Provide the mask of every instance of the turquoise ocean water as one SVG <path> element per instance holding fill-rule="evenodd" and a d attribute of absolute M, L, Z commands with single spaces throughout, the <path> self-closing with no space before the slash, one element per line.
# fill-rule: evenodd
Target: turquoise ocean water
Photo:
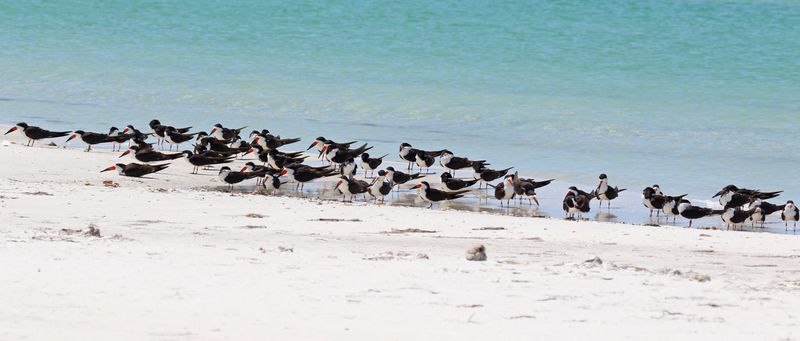
<path fill-rule="evenodd" d="M 690 193 L 690 197 L 707 199 L 728 182 L 767 190 L 786 189 L 788 197 L 800 195 L 798 125 L 800 109 L 800 1 L 669 1 L 623 0 L 601 1 L 240 1 L 164 1 L 0 1 L 0 122 L 22 121 L 54 128 L 101 130 L 130 123 L 143 127 L 153 117 L 174 125 L 193 125 L 207 130 L 212 123 L 266 128 L 285 136 L 357 139 L 375 144 L 380 153 L 395 155 L 400 141 L 431 149 L 446 148 L 470 157 L 490 159 L 496 167 L 515 166 L 526 174 L 592 185 L 601 171 L 609 174 L 613 182 L 640 191 L 642 186 L 658 182 L 669 193 Z"/>

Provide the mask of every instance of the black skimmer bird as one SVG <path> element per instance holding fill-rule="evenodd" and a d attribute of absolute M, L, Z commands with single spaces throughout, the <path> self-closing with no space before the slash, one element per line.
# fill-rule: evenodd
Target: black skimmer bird
<path fill-rule="evenodd" d="M 494 194 L 495 198 L 500 201 L 500 206 L 503 207 L 503 201 L 506 200 L 507 207 L 510 207 L 510 202 L 516 195 L 514 188 L 513 182 L 513 178 L 508 177 L 503 181 L 496 185 L 492 185 L 487 182 L 487 186 L 491 186 L 495 189 Z"/>
<path fill-rule="evenodd" d="M 425 151 L 419 150 L 416 153 L 415 162 L 421 172 L 423 172 L 423 168 L 425 168 L 424 174 L 425 173 L 429 172 L 430 168 L 435 162 L 435 157 Z"/>
<path fill-rule="evenodd" d="M 84 151 L 88 152 L 91 151 L 92 145 L 104 143 L 112 142 L 112 139 L 106 134 L 102 133 L 86 132 L 82 130 L 76 130 L 66 141 L 65 143 L 73 139 L 79 139 L 83 143 L 87 145 L 87 149 Z"/>
<path fill-rule="evenodd" d="M 286 145 L 295 143 L 300 141 L 300 138 L 280 138 L 278 135 L 277 137 L 270 134 L 263 136 L 259 135 L 253 139 L 253 143 L 257 143 L 262 147 L 266 149 L 276 149 Z"/>
<path fill-rule="evenodd" d="M 132 146 L 124 152 L 119 156 L 120 158 L 130 154 L 133 152 L 133 157 L 138 161 L 147 163 L 165 161 L 177 159 L 183 157 L 183 153 L 175 153 L 169 154 L 156 151 L 151 148 L 141 148 L 137 146 Z"/>
<path fill-rule="evenodd" d="M 748 206 L 751 208 L 755 208 L 757 209 L 750 218 L 753 223 L 754 228 L 756 221 L 760 222 L 762 228 L 764 228 L 766 217 L 776 212 L 783 211 L 786 205 L 778 205 L 767 202 L 757 198 Z"/>
<path fill-rule="evenodd" d="M 457 192 L 468 188 L 476 184 L 479 180 L 475 179 L 471 180 L 465 180 L 453 178 L 452 174 L 446 172 L 441 174 L 441 189 L 446 192 Z"/>
<path fill-rule="evenodd" d="M 227 166 L 222 166 L 218 174 L 219 179 L 227 184 L 228 184 L 228 189 L 231 190 L 233 189 L 233 185 L 241 182 L 248 179 L 257 178 L 259 174 L 247 172 L 241 172 L 233 171 Z"/>
<path fill-rule="evenodd" d="M 187 161 L 193 166 L 193 170 L 191 174 L 198 174 L 199 168 L 216 164 L 220 164 L 229 163 L 233 161 L 233 156 L 225 156 L 217 154 L 211 154 L 211 152 L 198 154 L 193 153 L 189 150 L 185 150 L 181 153 L 181 156 L 185 157 Z"/>
<path fill-rule="evenodd" d="M 303 163 L 307 156 L 299 152 L 293 153 L 285 153 L 281 152 L 276 149 L 271 149 L 266 153 L 267 157 L 267 164 L 276 169 L 281 169 L 290 164 L 298 164 Z"/>
<path fill-rule="evenodd" d="M 308 166 L 302 167 L 304 165 L 292 164 L 284 167 L 280 175 L 287 175 L 298 184 L 297 185 L 296 189 L 302 190 L 305 183 L 318 179 L 338 175 L 337 171 L 331 168 L 317 168 Z"/>
<path fill-rule="evenodd" d="M 595 197 L 594 193 L 589 193 L 579 190 L 575 186 L 571 186 L 563 201 L 562 207 L 568 218 L 572 218 L 578 220 L 582 220 L 582 214 L 590 212 L 590 200 Z"/>
<path fill-rule="evenodd" d="M 354 159 L 350 158 L 340 165 L 340 174 L 344 176 L 355 176 L 357 172 L 357 165 Z"/>
<path fill-rule="evenodd" d="M 167 168 L 169 164 L 150 165 L 146 164 L 130 163 L 128 164 L 118 163 L 105 169 L 99 172 L 102 172 L 116 170 L 120 175 L 130 177 L 140 177 L 160 171 Z"/>
<path fill-rule="evenodd" d="M 536 202 L 538 207 L 539 205 L 538 198 L 536 193 L 536 189 L 547 186 L 556 179 L 551 179 L 543 181 L 535 181 L 534 179 L 524 178 L 520 178 L 517 171 L 515 173 L 507 177 L 511 179 L 511 183 L 513 184 L 515 193 L 520 199 L 520 204 L 523 197 L 528 198 L 530 204 L 532 205 L 532 202 Z"/>
<path fill-rule="evenodd" d="M 486 168 L 487 163 L 474 163 L 473 166 L 474 173 L 473 174 L 473 178 L 478 179 L 487 184 L 490 182 L 501 178 L 508 174 L 508 172 L 514 167 L 510 167 L 505 169 L 497 170 Z"/>
<path fill-rule="evenodd" d="M 109 130 L 108 136 L 112 143 L 112 152 L 117 151 L 121 151 L 121 147 L 122 143 L 128 142 L 136 136 L 132 133 L 127 135 L 128 128 L 127 128 L 121 132 L 117 127 L 112 126 Z"/>
<path fill-rule="evenodd" d="M 800 211 L 797 206 L 795 206 L 792 200 L 788 200 L 781 214 L 781 218 L 785 223 L 785 230 L 788 231 L 788 222 L 793 220 L 793 231 L 797 232 L 796 231 L 796 226 L 799 219 L 800 221 Z"/>
<path fill-rule="evenodd" d="M 240 171 L 243 172 L 256 173 L 258 177 L 256 179 L 256 185 L 259 185 L 262 177 L 268 174 L 266 173 L 274 174 L 278 174 L 280 173 L 279 169 L 275 169 L 265 166 L 255 165 L 255 163 L 249 160 L 243 167 Z"/>
<path fill-rule="evenodd" d="M 400 172 L 402 171 L 396 171 L 392 166 L 386 168 L 387 174 L 387 178 L 393 186 L 396 185 L 401 185 L 413 180 L 419 179 L 425 176 L 419 173 L 411 173 L 411 174 Z"/>
<path fill-rule="evenodd" d="M 442 151 L 440 160 L 439 162 L 441 166 L 449 170 L 454 176 L 456 170 L 467 168 L 470 168 L 477 164 L 485 164 L 487 160 L 470 160 L 467 158 L 461 157 L 457 157 L 450 151 L 446 149 Z"/>
<path fill-rule="evenodd" d="M 343 196 L 342 201 L 345 201 L 346 196 L 350 195 L 350 201 L 352 201 L 354 196 L 360 194 L 367 193 L 369 189 L 369 183 L 362 180 L 357 180 L 350 176 L 341 176 L 340 179 L 335 188 L 344 195 Z"/>
<path fill-rule="evenodd" d="M 380 195 L 381 202 L 385 202 L 385 196 L 391 192 L 393 186 L 390 182 L 385 179 L 388 174 L 385 170 L 379 170 L 377 176 L 372 183 L 369 188 L 368 193 L 375 198 L 376 202 Z"/>
<path fill-rule="evenodd" d="M 386 154 L 380 157 L 375 158 L 371 158 L 369 154 L 365 152 L 360 155 L 362 167 L 365 172 L 365 178 L 367 175 L 367 171 L 373 172 L 382 164 L 383 160 L 389 154 Z"/>
<path fill-rule="evenodd" d="M 15 131 L 18 131 L 22 134 L 28 138 L 28 143 L 27 141 L 26 146 L 32 146 L 37 141 L 43 139 L 56 138 L 66 136 L 70 134 L 70 131 L 59 131 L 61 132 L 45 130 L 39 127 L 34 126 L 30 126 L 23 122 L 19 122 L 8 130 L 4 135 L 6 135 Z"/>
<path fill-rule="evenodd" d="M 418 189 L 418 193 L 419 197 L 430 204 L 429 208 L 432 208 L 434 203 L 447 200 L 451 200 L 463 197 L 467 193 L 471 190 L 464 190 L 452 192 L 447 192 L 431 188 L 430 184 L 426 181 L 423 181 L 412 188 Z"/>
<path fill-rule="evenodd" d="M 678 216 L 680 216 L 680 212 L 678 208 L 679 204 L 683 201 L 686 195 L 681 196 L 664 196 L 664 202 L 662 206 L 662 211 L 663 211 L 668 222 L 669 218 L 672 216 L 674 224 Z"/>
<path fill-rule="evenodd" d="M 165 133 L 166 129 L 171 126 L 162 125 L 160 121 L 156 119 L 154 119 L 149 122 L 149 127 L 151 128 L 151 132 L 157 137 L 157 144 L 160 146 L 163 142 L 165 138 Z M 175 128 L 180 133 L 187 133 L 192 127 L 186 127 L 184 128 Z"/>
<path fill-rule="evenodd" d="M 281 185 L 288 183 L 280 180 L 281 173 L 267 173 L 262 180 L 261 184 L 264 189 L 270 192 L 275 192 L 279 190 Z"/>
<path fill-rule="evenodd" d="M 357 148 L 353 149 L 340 149 L 337 147 L 331 147 L 327 146 L 327 145 L 323 147 L 323 152 L 327 152 L 326 154 L 329 160 L 334 163 L 341 164 L 350 159 L 354 159 L 363 153 L 373 148 L 374 147 L 367 147 L 366 143 L 361 146 Z"/>
<path fill-rule="evenodd" d="M 319 153 L 319 159 L 324 155 L 323 150 L 324 147 L 327 146 L 331 148 L 335 147 L 339 149 L 348 149 L 358 141 L 353 141 L 342 143 L 338 143 L 332 140 L 326 138 L 322 136 L 318 136 L 307 149 L 307 151 L 312 148 L 316 148 Z"/>
<path fill-rule="evenodd" d="M 414 148 L 408 143 L 403 142 L 400 146 L 399 150 L 399 154 L 400 158 L 408 162 L 409 162 L 408 167 L 409 170 L 413 169 L 413 164 L 417 162 L 417 155 L 421 150 Z M 437 151 L 424 151 L 427 155 L 434 158 L 440 156 L 444 150 Z"/>
<path fill-rule="evenodd" d="M 165 140 L 169 145 L 170 143 L 169 150 L 171 150 L 172 145 L 175 145 L 177 151 L 181 143 L 189 141 L 194 139 L 195 135 L 199 134 L 201 132 L 190 133 L 184 134 L 179 132 L 173 127 L 167 127 L 164 133 L 165 137 Z"/>
<path fill-rule="evenodd" d="M 220 141 L 213 137 L 203 137 L 198 141 L 198 145 L 209 149 L 213 151 L 236 154 L 245 152 L 251 148 L 248 148 L 243 150 L 239 148 L 233 148 L 229 146 L 229 145 L 225 143 Z"/>
<path fill-rule="evenodd" d="M 610 202 L 618 197 L 620 192 L 627 190 L 625 189 L 620 189 L 617 187 L 610 187 L 608 184 L 608 179 L 606 174 L 600 174 L 598 187 L 595 191 L 597 198 L 599 202 L 599 208 L 602 208 L 602 201 L 608 201 L 608 208 L 610 211 Z"/>
<path fill-rule="evenodd" d="M 712 197 L 716 197 L 719 196 L 719 203 L 724 207 L 741 207 L 757 199 L 766 200 L 779 196 L 782 191 L 770 192 L 761 192 L 758 190 L 740 189 L 734 185 L 727 185 Z"/>
<path fill-rule="evenodd" d="M 212 128 L 209 134 L 212 138 L 213 137 L 219 141 L 227 141 L 233 139 L 240 134 L 241 130 L 245 129 L 247 126 L 235 129 L 224 128 L 220 123 L 216 123 Z"/>
<path fill-rule="evenodd" d="M 724 212 L 720 210 L 713 210 L 709 208 L 702 207 L 691 205 L 690 200 L 682 199 L 678 205 L 678 211 L 681 216 L 689 221 L 688 227 L 692 227 L 693 220 L 699 219 L 710 216 L 715 215 L 719 215 Z"/>
<path fill-rule="evenodd" d="M 732 207 L 726 207 L 723 212 L 721 216 L 722 220 L 727 224 L 727 228 L 730 229 L 732 228 L 735 229 L 736 225 L 741 224 L 748 219 L 749 219 L 755 210 L 754 208 L 747 210 L 742 210 L 738 208 Z"/>
<path fill-rule="evenodd" d="M 667 198 L 662 194 L 657 194 L 655 187 L 646 187 L 643 191 L 643 202 L 644 206 L 650 209 L 650 216 L 651 218 L 654 209 L 659 217 L 660 211 L 663 210 L 663 206 Z"/>

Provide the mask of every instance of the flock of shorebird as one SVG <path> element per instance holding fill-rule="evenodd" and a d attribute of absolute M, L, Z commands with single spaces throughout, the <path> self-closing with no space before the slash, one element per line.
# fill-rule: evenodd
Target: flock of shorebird
<path fill-rule="evenodd" d="M 156 119 L 149 123 L 150 132 L 144 133 L 129 125 L 122 130 L 112 126 L 108 133 L 87 132 L 82 130 L 70 131 L 50 131 L 21 122 L 10 128 L 6 134 L 17 131 L 28 138 L 28 147 L 39 140 L 69 136 L 66 141 L 77 140 L 86 145 L 89 152 L 95 144 L 112 143 L 112 151 L 121 150 L 124 143 L 129 147 L 119 156 L 130 155 L 140 163 L 118 163 L 101 171 L 116 171 L 122 176 L 139 177 L 158 172 L 168 167 L 167 161 L 183 158 L 192 165 L 194 174 L 211 166 L 231 163 L 239 156 L 255 153 L 261 165 L 249 161 L 238 171 L 222 165 L 217 176 L 232 189 L 233 185 L 254 178 L 256 185 L 270 192 L 277 191 L 290 180 L 295 183 L 295 190 L 302 191 L 304 184 L 320 179 L 338 176 L 335 190 L 351 200 L 358 195 L 369 195 L 376 201 L 382 201 L 396 188 L 407 183 L 417 189 L 419 197 L 432 207 L 434 203 L 461 198 L 475 185 L 494 188 L 494 197 L 507 207 L 515 197 L 520 204 L 527 198 L 529 205 L 539 205 L 536 189 L 549 185 L 554 179 L 542 181 L 521 177 L 516 173 L 510 173 L 511 167 L 503 169 L 489 169 L 487 160 L 474 160 L 456 156 L 449 150 L 421 150 L 405 142 L 400 145 L 398 156 L 408 164 L 406 173 L 391 167 L 380 169 L 386 155 L 374 158 L 366 152 L 374 148 L 365 144 L 355 147 L 356 141 L 338 142 L 320 136 L 315 139 L 305 152 L 286 152 L 279 149 L 287 145 L 299 142 L 301 138 L 282 138 L 265 129 L 260 131 L 254 130 L 249 134 L 249 142 L 240 137 L 246 127 L 231 129 L 216 123 L 209 132 L 189 132 L 191 127 L 178 128 L 162 124 Z M 727 185 L 716 194 L 722 209 L 694 206 L 683 195 L 673 196 L 664 195 L 657 184 L 643 190 L 643 205 L 659 217 L 662 211 L 667 218 L 687 218 L 690 228 L 694 220 L 718 214 L 729 229 L 741 226 L 748 220 L 763 227 L 767 216 L 779 212 L 787 230 L 790 222 L 796 227 L 800 212 L 791 200 L 780 206 L 764 201 L 779 196 L 782 191 L 766 192 Z M 600 174 L 598 186 L 590 192 L 583 191 L 574 186 L 570 187 L 563 201 L 562 207 L 568 219 L 582 219 L 583 214 L 590 212 L 590 202 L 598 199 L 600 209 L 605 200 L 608 204 L 626 190 L 610 186 L 606 174 Z M 440 174 L 440 188 L 434 188 L 425 178 L 437 159 L 446 172 Z M 321 167 L 304 164 L 312 147 L 318 151 L 318 158 L 330 163 Z M 472 177 L 468 179 L 455 178 L 456 170 L 472 169 Z M 357 159 L 364 171 L 363 179 L 357 179 Z M 181 143 L 192 143 L 194 149 L 179 151 Z M 157 151 L 163 149 L 165 143 L 169 152 L 174 146 L 176 153 Z M 151 135 L 156 138 L 155 144 L 146 142 Z M 413 173 L 415 165 L 420 172 Z"/>

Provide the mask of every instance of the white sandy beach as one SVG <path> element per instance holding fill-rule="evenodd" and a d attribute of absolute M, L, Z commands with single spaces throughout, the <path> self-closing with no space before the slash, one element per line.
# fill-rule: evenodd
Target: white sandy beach
<path fill-rule="evenodd" d="M 240 193 L 232 194 L 200 189 L 222 187 L 214 171 L 190 176 L 190 166 L 181 160 L 149 179 L 122 178 L 113 172 L 97 173 L 117 161 L 117 153 L 43 147 L 29 148 L 16 144 L 0 148 L 0 263 L 1 271 L 0 340 L 94 339 L 99 340 L 290 339 L 665 339 L 800 340 L 800 236 L 515 217 L 459 211 L 351 203 Z M 489 259 L 484 262 L 465 261 L 465 251 L 474 244 L 485 244 Z M 84 235 L 91 223 L 99 229 L 102 237 Z M 119 187 L 103 185 L 109 179 Z"/>

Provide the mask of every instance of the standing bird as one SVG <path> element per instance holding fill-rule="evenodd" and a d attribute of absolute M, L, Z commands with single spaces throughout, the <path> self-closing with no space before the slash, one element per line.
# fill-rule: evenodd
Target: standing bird
<path fill-rule="evenodd" d="M 108 135 L 103 133 L 85 132 L 82 130 L 77 130 L 66 140 L 65 144 L 66 143 L 73 139 L 78 138 L 82 142 L 87 145 L 87 149 L 84 151 L 88 152 L 91 151 L 91 147 L 96 144 L 112 142 L 112 139 Z"/>
<path fill-rule="evenodd" d="M 599 208 L 602 208 L 602 201 L 608 201 L 608 208 L 610 211 L 610 206 L 611 200 L 616 199 L 619 195 L 619 193 L 624 191 L 627 189 L 620 189 L 617 187 L 610 187 L 608 184 L 608 180 L 607 175 L 603 173 L 599 177 L 599 183 L 597 188 L 595 191 L 597 198 L 599 202 Z"/>
<path fill-rule="evenodd" d="M 304 162 L 307 157 L 306 155 L 300 156 L 300 154 L 290 153 L 285 153 L 281 152 L 276 149 L 270 149 L 267 153 L 267 164 L 275 169 L 281 169 L 287 165 L 292 164 L 299 164 Z"/>
<path fill-rule="evenodd" d="M 302 139 L 298 138 L 287 138 L 283 139 L 270 134 L 267 134 L 263 136 L 260 135 L 255 137 L 252 142 L 258 144 L 266 149 L 276 149 L 286 145 L 298 142 Z"/>
<path fill-rule="evenodd" d="M 233 139 L 240 134 L 241 130 L 245 129 L 247 126 L 235 129 L 224 128 L 220 123 L 216 123 L 212 128 L 209 134 L 212 138 L 213 137 L 219 141 L 227 141 Z"/>
<path fill-rule="evenodd" d="M 329 168 L 316 168 L 294 164 L 291 164 L 284 167 L 281 172 L 281 175 L 287 175 L 297 183 L 296 190 L 302 190 L 305 183 L 318 179 L 326 177 L 338 175 L 335 169 Z"/>
<path fill-rule="evenodd" d="M 413 180 L 419 179 L 425 177 L 419 173 L 411 173 L 411 174 L 400 172 L 402 171 L 397 171 L 392 167 L 386 167 L 387 174 L 387 178 L 393 186 L 397 185 L 401 185 Z"/>
<path fill-rule="evenodd" d="M 452 192 L 447 192 L 431 188 L 430 184 L 426 180 L 421 182 L 412 188 L 418 189 L 418 193 L 419 197 L 425 201 L 430 203 L 429 209 L 433 207 L 433 203 L 441 201 L 457 199 L 463 197 L 464 194 L 471 190 L 464 190 Z"/>
<path fill-rule="evenodd" d="M 476 184 L 479 180 L 475 179 L 471 180 L 463 180 L 454 178 L 450 173 L 445 172 L 441 174 L 441 189 L 446 192 L 455 192 L 463 190 Z"/>
<path fill-rule="evenodd" d="M 753 228 L 756 221 L 760 222 L 762 228 L 764 228 L 766 217 L 776 212 L 781 211 L 785 209 L 786 204 L 782 205 L 778 205 L 767 202 L 760 199 L 754 199 L 754 201 L 750 204 L 750 208 L 757 208 L 757 209 L 750 218 L 753 223 Z"/>
<path fill-rule="evenodd" d="M 450 151 L 446 149 L 442 151 L 440 161 L 440 165 L 445 168 L 452 172 L 452 175 L 455 176 L 456 170 L 460 169 L 469 168 L 476 164 L 482 164 L 486 163 L 486 160 L 470 160 L 467 158 L 461 157 L 457 157 Z"/>
<path fill-rule="evenodd" d="M 644 206 L 650 209 L 650 218 L 655 209 L 658 218 L 659 214 L 659 211 L 662 210 L 666 199 L 662 194 L 656 194 L 656 191 L 654 187 L 646 187 L 643 191 L 643 202 Z"/>
<path fill-rule="evenodd" d="M 400 158 L 408 162 L 409 162 L 408 167 L 409 170 L 413 169 L 413 165 L 417 160 L 417 155 L 421 150 L 414 148 L 408 143 L 403 142 L 400 146 L 399 153 Z M 444 150 L 437 151 L 424 151 L 427 155 L 434 158 L 440 156 Z"/>
<path fill-rule="evenodd" d="M 716 197 L 719 196 L 719 203 L 724 207 L 741 207 L 746 204 L 751 202 L 756 199 L 760 199 L 764 200 L 774 198 L 780 195 L 783 191 L 769 192 L 761 192 L 758 190 L 740 189 L 734 185 L 727 185 L 712 197 Z"/>
<path fill-rule="evenodd" d="M 167 168 L 170 164 L 149 165 L 145 164 L 131 163 L 127 164 L 118 163 L 105 169 L 99 172 L 103 172 L 117 170 L 119 175 L 130 177 L 140 177 L 160 171 Z"/>
<path fill-rule="evenodd" d="M 488 164 L 482 163 L 474 163 L 473 166 L 474 173 L 473 174 L 473 178 L 478 179 L 487 184 L 487 189 L 489 182 L 499 179 L 507 174 L 513 167 L 505 168 L 507 169 L 497 170 L 491 169 L 484 167 Z"/>
<path fill-rule="evenodd" d="M 425 168 L 424 172 L 428 172 L 430 167 L 435 163 L 435 157 L 431 154 L 425 151 L 420 150 L 416 152 L 415 162 L 418 167 L 420 171 L 423 172 L 423 168 Z"/>
<path fill-rule="evenodd" d="M 228 166 L 222 166 L 218 174 L 219 179 L 228 184 L 229 191 L 233 189 L 233 185 L 241 182 L 248 179 L 255 178 L 259 176 L 257 173 L 243 172 L 232 171 Z"/>
<path fill-rule="evenodd" d="M 263 179 L 261 184 L 264 189 L 268 191 L 273 193 L 279 190 L 280 186 L 286 183 L 280 180 L 280 173 L 271 173 L 267 172 Z"/>
<path fill-rule="evenodd" d="M 32 146 L 37 141 L 43 139 L 56 138 L 65 136 L 69 135 L 70 131 L 66 131 L 56 132 L 43 129 L 39 127 L 34 126 L 30 126 L 23 122 L 19 122 L 8 130 L 4 135 L 8 134 L 15 131 L 18 131 L 22 134 L 28 138 L 28 143 L 27 141 L 26 146 Z"/>
<path fill-rule="evenodd" d="M 513 182 L 513 178 L 508 177 L 503 181 L 496 185 L 492 185 L 488 183 L 486 185 L 495 188 L 494 195 L 495 198 L 500 201 L 500 206 L 503 207 L 503 201 L 505 200 L 507 205 L 505 206 L 510 207 L 510 200 L 514 198 L 516 194 L 514 188 Z"/>
<path fill-rule="evenodd" d="M 327 151 L 326 155 L 330 161 L 337 164 L 341 164 L 345 162 L 350 159 L 352 159 L 373 148 L 374 147 L 367 147 L 366 143 L 361 146 L 357 148 L 353 149 L 340 149 L 337 147 L 331 147 L 327 146 L 327 145 L 323 147 L 323 152 Z"/>
<path fill-rule="evenodd" d="M 157 143 L 160 147 L 164 141 L 165 137 L 165 133 L 168 127 L 171 127 L 166 125 L 162 125 L 160 121 L 156 119 L 154 119 L 149 122 L 149 127 L 151 128 L 151 132 L 157 137 Z M 175 128 L 180 133 L 187 133 L 191 127 L 186 127 L 184 128 Z"/>
<path fill-rule="evenodd" d="M 691 205 L 690 200 L 682 199 L 679 204 L 678 207 L 679 214 L 686 219 L 690 221 L 688 227 L 692 227 L 693 220 L 699 219 L 710 216 L 714 215 L 718 215 L 724 213 L 720 209 L 719 211 L 708 208 L 696 206 Z"/>
<path fill-rule="evenodd" d="M 383 160 L 388 154 L 382 156 L 377 158 L 370 158 L 370 154 L 366 153 L 362 153 L 360 157 L 362 166 L 365 172 L 365 178 L 367 175 L 367 171 L 373 172 L 382 164 Z"/>
<path fill-rule="evenodd" d="M 796 233 L 796 225 L 798 220 L 800 220 L 800 212 L 797 206 L 795 206 L 792 200 L 788 200 L 786 204 L 784 209 L 781 214 L 781 218 L 785 223 L 785 230 L 788 231 L 788 222 L 793 220 L 793 228 Z"/>
<path fill-rule="evenodd" d="M 368 193 L 375 198 L 376 202 L 380 195 L 381 202 L 385 202 L 385 196 L 391 192 L 393 185 L 388 181 L 386 181 L 386 177 L 388 173 L 384 170 L 379 170 L 378 175 L 371 184 L 369 188 Z"/>
<path fill-rule="evenodd" d="M 532 205 L 532 202 L 536 202 L 538 208 L 539 204 L 538 199 L 536 192 L 536 189 L 549 185 L 555 179 L 551 179 L 543 181 L 535 181 L 534 179 L 522 178 L 518 177 L 518 171 L 508 177 L 512 179 L 512 183 L 514 186 L 514 190 L 515 194 L 520 198 L 520 204 L 523 197 L 528 199 L 530 204 Z"/>
<path fill-rule="evenodd" d="M 126 128 L 122 132 L 116 127 L 112 126 L 109 130 L 108 136 L 112 143 L 112 152 L 117 151 L 121 151 L 121 147 L 122 143 L 128 142 L 136 136 L 132 133 L 127 135 L 126 132 L 130 129 Z"/>
<path fill-rule="evenodd" d="M 329 148 L 335 147 L 339 149 L 349 149 L 352 145 L 358 141 L 353 141 L 342 143 L 338 143 L 332 140 L 324 138 L 323 136 L 318 136 L 307 149 L 307 151 L 312 148 L 316 148 L 319 153 L 318 158 L 322 158 L 324 154 L 323 149 L 326 145 Z"/>
<path fill-rule="evenodd" d="M 751 216 L 756 209 L 754 208 L 747 210 L 742 210 L 731 206 L 725 208 L 721 216 L 722 220 L 727 224 L 727 229 L 733 228 L 734 230 L 737 224 L 741 224 Z"/>
<path fill-rule="evenodd" d="M 664 196 L 664 202 L 662 206 L 662 211 L 664 212 L 666 219 L 667 224 L 670 216 L 673 218 L 673 222 L 674 224 L 678 216 L 680 216 L 680 212 L 678 208 L 679 204 L 684 200 L 685 194 L 680 196 Z"/>
<path fill-rule="evenodd" d="M 578 220 L 582 220 L 582 214 L 590 212 L 590 200 L 595 197 L 595 193 L 587 193 L 578 189 L 574 186 L 571 186 L 563 201 L 562 207 L 567 215 L 567 218 L 572 218 Z"/>
<path fill-rule="evenodd" d="M 341 175 L 346 176 L 355 176 L 357 173 L 357 164 L 356 164 L 354 159 L 351 158 L 346 161 L 342 163 L 339 169 Z"/>
<path fill-rule="evenodd" d="M 209 154 L 214 152 L 203 153 L 199 154 L 195 154 L 188 150 L 184 150 L 181 154 L 193 167 L 191 174 L 197 174 L 200 167 L 203 167 L 215 164 L 229 163 L 233 161 L 233 156 L 226 156 Z"/>
<path fill-rule="evenodd" d="M 199 134 L 199 132 L 194 133 L 184 134 L 179 132 L 173 127 L 167 127 L 165 131 L 165 141 L 170 145 L 168 150 L 171 150 L 171 146 L 175 145 L 177 151 L 181 143 L 189 141 L 193 139 L 195 135 Z"/>
<path fill-rule="evenodd" d="M 352 201 L 354 196 L 359 194 L 366 193 L 369 189 L 369 184 L 362 180 L 357 180 L 350 176 L 341 176 L 339 181 L 336 186 L 336 189 L 340 191 L 343 195 L 342 201 L 344 202 L 347 195 L 351 196 L 350 197 L 350 201 Z"/>

